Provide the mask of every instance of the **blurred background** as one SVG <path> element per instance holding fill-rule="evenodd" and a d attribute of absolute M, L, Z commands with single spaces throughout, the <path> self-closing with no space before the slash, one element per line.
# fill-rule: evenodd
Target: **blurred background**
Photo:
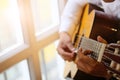
<path fill-rule="evenodd" d="M 65 64 L 63 60 L 58 54 L 56 50 L 57 45 L 59 40 L 57 39 L 59 38 L 58 34 L 58 30 L 60 22 L 60 17 L 64 8 L 66 1 L 67 0 L 0 0 L 0 80 L 64 80 L 63 75 L 64 66 Z"/>

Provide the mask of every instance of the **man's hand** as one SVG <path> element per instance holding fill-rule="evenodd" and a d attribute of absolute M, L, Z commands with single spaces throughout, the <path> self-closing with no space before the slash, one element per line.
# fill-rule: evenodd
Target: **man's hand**
<path fill-rule="evenodd" d="M 106 78 L 108 76 L 106 67 L 101 63 L 96 61 L 96 60 L 93 59 L 89 56 L 87 55 L 91 54 L 91 51 L 87 50 L 83 51 L 81 48 L 78 52 L 78 53 L 76 57 L 75 63 L 77 64 L 78 69 L 82 71 L 91 75 L 101 77 L 105 77 Z M 102 37 L 98 36 L 97 39 L 99 42 L 107 43 L 107 41 L 105 41 Z"/>
<path fill-rule="evenodd" d="M 73 61 L 74 57 L 74 51 L 73 53 L 74 49 L 74 48 L 72 44 L 71 37 L 65 32 L 61 32 L 60 35 L 60 39 L 57 49 L 58 52 L 64 60 L 71 61 Z"/>
<path fill-rule="evenodd" d="M 90 51 L 88 50 L 82 51 L 84 50 L 80 49 L 76 58 L 75 62 L 77 65 L 78 69 L 84 72 L 94 76 L 103 77 L 107 77 L 107 70 L 103 64 L 98 62 L 87 55 L 91 54 L 90 53 Z"/>

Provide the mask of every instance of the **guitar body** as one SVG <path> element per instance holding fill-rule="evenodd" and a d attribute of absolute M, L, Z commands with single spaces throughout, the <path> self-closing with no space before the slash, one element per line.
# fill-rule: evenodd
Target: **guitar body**
<path fill-rule="evenodd" d="M 80 25 L 76 29 L 74 32 L 73 36 L 72 40 L 73 38 L 74 47 L 77 48 L 79 47 L 80 39 L 81 41 L 81 36 L 86 36 L 84 37 L 90 38 L 96 40 L 98 35 L 99 35 L 105 39 L 108 43 L 114 43 L 112 42 L 116 43 L 119 39 L 120 41 L 120 32 L 119 19 L 116 18 L 116 17 L 109 15 L 105 13 L 104 12 L 102 9 L 97 6 L 88 3 L 85 7 L 83 13 Z M 76 74 L 77 70 L 78 70 L 76 64 L 75 66 L 74 62 L 67 62 L 65 68 L 65 72 L 64 76 L 67 76 L 69 72 L 71 72 L 71 76 L 73 79 Z"/>

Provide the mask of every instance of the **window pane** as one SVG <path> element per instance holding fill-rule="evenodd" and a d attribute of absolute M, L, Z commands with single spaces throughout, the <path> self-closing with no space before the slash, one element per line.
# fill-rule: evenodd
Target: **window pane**
<path fill-rule="evenodd" d="M 27 63 L 27 60 L 25 60 L 15 65 L 9 69 L 4 72 L 4 74 L 6 74 L 5 78 L 8 80 L 30 80 L 29 71 Z M 0 80 L 1 80 L 1 79 L 0 78 Z"/>
<path fill-rule="evenodd" d="M 4 75 L 4 73 L 1 73 L 0 76 L 0 80 L 5 80 Z"/>
<path fill-rule="evenodd" d="M 0 51 L 2 51 L 10 47 L 23 43 L 23 39 L 22 34 L 20 20 L 19 11 L 18 9 L 17 0 L 0 0 Z"/>
<path fill-rule="evenodd" d="M 42 70 L 41 68 L 42 72 L 42 80 L 64 80 L 63 77 L 64 62 L 62 58 L 61 60 L 61 57 L 57 54 L 56 50 L 56 46 L 55 43 L 51 43 L 51 44 L 47 46 L 42 50 L 40 52 L 40 56 L 39 54 L 40 58 L 41 66 Z"/>
<path fill-rule="evenodd" d="M 36 33 L 39 33 L 49 29 L 50 28 L 55 26 L 58 25 L 59 21 L 59 17 L 58 6 L 58 0 L 31 0 L 32 7 L 34 18 L 35 27 Z"/>

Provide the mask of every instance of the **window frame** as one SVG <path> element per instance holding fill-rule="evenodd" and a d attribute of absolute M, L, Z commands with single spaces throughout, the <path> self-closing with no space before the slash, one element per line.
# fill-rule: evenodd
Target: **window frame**
<path fill-rule="evenodd" d="M 41 49 L 46 46 L 53 42 L 59 38 L 58 31 L 59 24 L 54 27 L 54 29 L 52 28 L 47 31 L 53 31 L 49 33 L 51 34 L 47 34 L 44 36 L 42 35 L 48 32 L 45 32 L 41 34 L 36 36 L 35 33 L 34 25 L 33 16 L 31 8 L 31 1 L 29 0 L 16 0 L 18 1 L 18 5 L 20 12 L 20 17 L 22 26 L 24 41 L 25 44 L 23 44 L 16 48 L 12 49 L 10 50 L 12 51 L 8 51 L 5 55 L 0 56 L 0 73 L 4 72 L 6 70 L 16 64 L 25 59 L 27 59 L 30 72 L 31 80 L 42 80 L 41 76 L 40 65 L 38 54 L 40 50 Z M 59 16 L 63 13 L 62 12 L 64 5 L 62 4 L 65 4 L 66 0 L 58 0 L 59 10 L 60 15 Z"/>

